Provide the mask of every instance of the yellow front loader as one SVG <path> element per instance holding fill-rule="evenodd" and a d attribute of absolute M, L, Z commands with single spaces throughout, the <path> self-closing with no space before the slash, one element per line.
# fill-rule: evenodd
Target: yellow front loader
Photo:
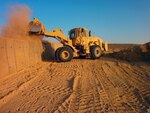
<path fill-rule="evenodd" d="M 70 30 L 69 33 L 69 38 L 64 35 L 61 29 L 56 29 L 49 32 L 46 29 L 42 23 L 36 18 L 34 18 L 34 20 L 30 22 L 29 27 L 29 32 L 30 34 L 43 35 L 47 37 L 51 37 L 55 38 L 60 41 L 63 45 L 63 47 L 58 48 L 55 52 L 55 56 L 57 61 L 65 62 L 70 61 L 71 61 L 73 57 L 89 57 L 93 59 L 101 58 L 100 57 L 103 51 L 108 51 L 108 45 L 106 41 L 103 45 L 102 40 L 103 39 L 93 36 L 91 36 L 91 33 L 85 28 L 75 28 Z"/>

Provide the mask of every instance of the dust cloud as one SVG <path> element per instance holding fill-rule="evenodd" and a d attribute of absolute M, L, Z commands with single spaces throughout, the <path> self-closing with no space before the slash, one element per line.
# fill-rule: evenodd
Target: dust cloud
<path fill-rule="evenodd" d="M 7 15 L 8 15 L 8 21 L 6 25 L 2 28 L 1 29 L 1 37 L 5 38 L 20 39 L 25 39 L 29 38 L 27 36 L 28 25 L 30 20 L 31 10 L 30 8 L 25 5 L 14 5 L 10 7 L 9 12 Z"/>

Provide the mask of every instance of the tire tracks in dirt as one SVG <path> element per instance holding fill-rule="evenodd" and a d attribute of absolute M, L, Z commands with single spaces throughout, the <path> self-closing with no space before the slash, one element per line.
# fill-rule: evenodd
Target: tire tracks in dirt
<path fill-rule="evenodd" d="M 75 59 L 70 62 L 63 63 L 59 63 L 55 62 L 51 63 L 47 62 L 43 70 L 38 70 L 37 76 L 29 82 L 24 83 L 22 90 L 15 91 L 16 93 L 10 100 L 5 102 L 4 106 L 0 106 L 0 112 L 27 112 L 31 113 L 35 112 L 48 113 L 82 113 L 89 112 L 94 113 L 111 112 L 122 113 L 126 112 L 131 113 L 144 112 L 148 112 L 150 104 L 149 102 L 150 92 L 150 78 L 149 80 L 150 74 L 150 68 L 141 68 L 140 69 L 141 65 L 132 64 L 128 62 L 123 62 L 111 59 L 111 60 L 107 59 L 93 60 L 85 59 L 83 60 L 79 59 Z M 144 64 L 148 67 L 150 65 Z"/>

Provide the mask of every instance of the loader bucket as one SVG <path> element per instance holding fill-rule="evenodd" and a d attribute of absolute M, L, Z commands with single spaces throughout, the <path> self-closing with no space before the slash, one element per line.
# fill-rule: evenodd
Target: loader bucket
<path fill-rule="evenodd" d="M 44 25 L 42 25 L 40 21 L 38 19 L 34 18 L 34 20 L 29 23 L 29 33 L 35 34 L 39 34 L 40 35 L 44 33 L 46 29 L 45 29 Z"/>
<path fill-rule="evenodd" d="M 41 25 L 39 25 L 31 24 L 31 28 L 30 26 L 29 30 L 30 28 L 29 32 L 33 32 L 37 33 L 41 31 Z"/>

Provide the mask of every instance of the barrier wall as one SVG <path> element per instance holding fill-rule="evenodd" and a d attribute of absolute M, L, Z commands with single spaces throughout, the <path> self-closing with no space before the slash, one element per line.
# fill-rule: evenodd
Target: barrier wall
<path fill-rule="evenodd" d="M 6 39 L 0 38 L 0 78 L 1 78 L 10 74 L 12 74 L 19 71 L 24 69 L 28 67 L 36 64 L 41 62 L 41 57 L 43 50 L 42 43 L 40 39 L 27 40 L 11 39 Z"/>

